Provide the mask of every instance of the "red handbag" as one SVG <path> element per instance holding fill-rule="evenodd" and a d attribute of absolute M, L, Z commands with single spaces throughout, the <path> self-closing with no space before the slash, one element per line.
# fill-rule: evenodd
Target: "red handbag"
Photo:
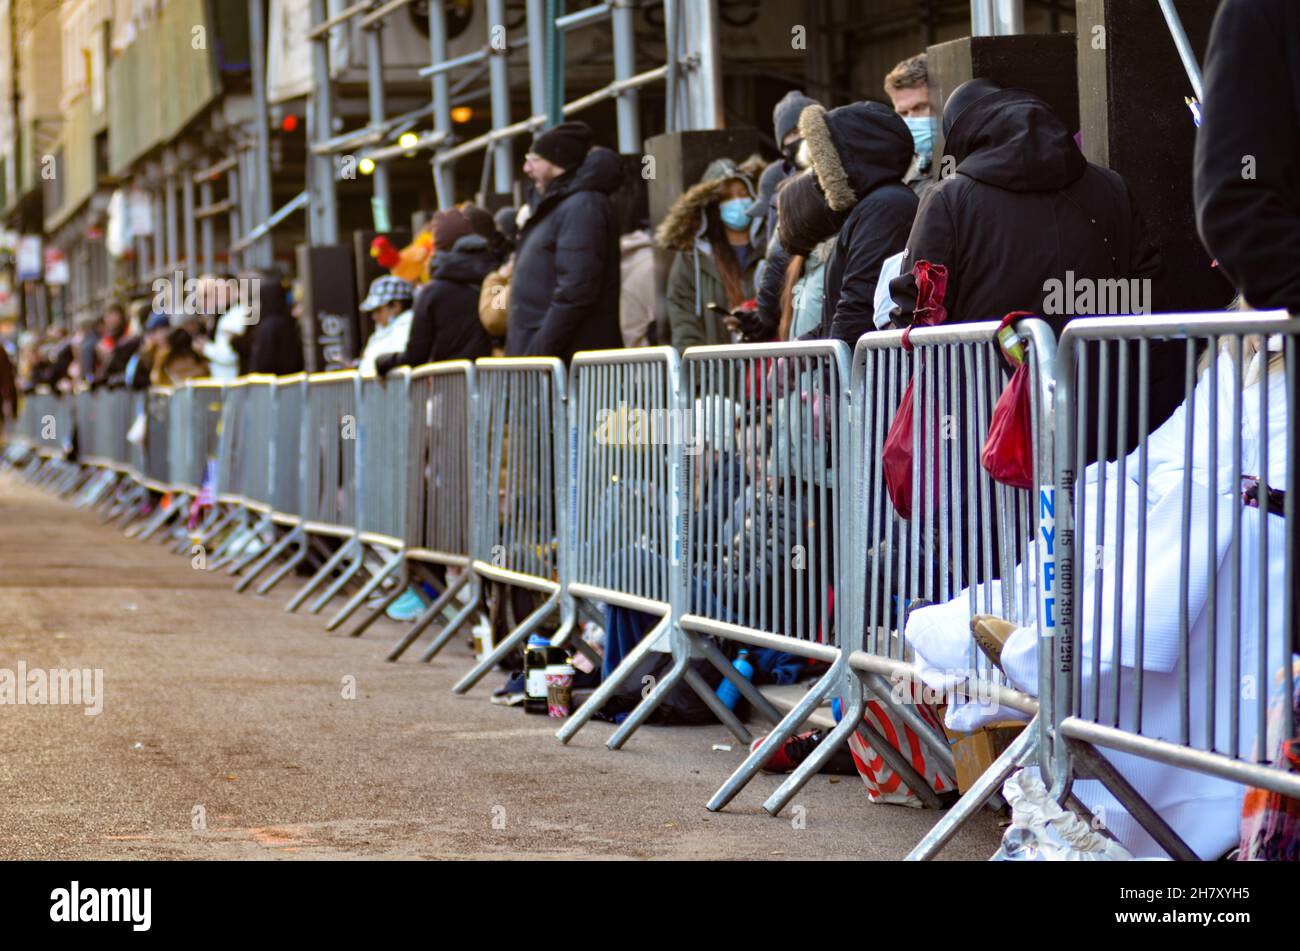
<path fill-rule="evenodd" d="M 1012 376 L 996 403 L 980 458 L 981 465 L 996 482 L 1021 489 L 1034 489 L 1034 445 L 1033 441 L 1030 367 L 1019 346 L 1011 348 L 1005 343 L 1003 331 L 1018 319 L 1033 315 L 1027 312 L 1013 312 L 1004 317 L 998 331 L 999 346 L 1004 358 L 1014 369 Z"/>
<path fill-rule="evenodd" d="M 924 432 L 914 441 L 913 381 L 908 382 L 882 448 L 881 463 L 886 489 L 894 508 L 903 519 L 911 519 L 913 509 L 912 484 L 914 464 L 914 448 L 927 436 Z M 912 272 L 918 289 L 913 325 L 904 331 L 902 343 L 905 352 L 913 352 L 909 337 L 912 327 L 940 324 L 946 321 L 947 313 L 943 304 L 949 272 L 945 266 L 918 260 Z M 929 436 L 936 445 L 932 455 L 937 470 L 939 456 L 937 420 L 930 418 Z M 931 482 L 937 497 L 937 471 L 932 475 Z"/>

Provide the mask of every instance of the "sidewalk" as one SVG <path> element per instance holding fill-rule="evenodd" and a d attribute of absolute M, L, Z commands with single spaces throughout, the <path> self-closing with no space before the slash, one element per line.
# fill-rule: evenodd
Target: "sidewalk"
<path fill-rule="evenodd" d="M 239 858 L 902 858 L 937 818 L 934 812 L 871 805 L 856 777 L 818 777 L 794 801 L 804 807 L 802 828 L 794 828 L 791 811 L 772 819 L 759 806 L 779 778 L 759 776 L 726 813 L 710 814 L 703 804 L 745 753 L 722 727 L 642 728 L 621 753 L 603 748 L 611 726 L 592 723 L 565 749 L 552 737 L 554 723 L 486 702 L 500 678 L 492 675 L 466 697 L 452 696 L 450 686 L 470 665 L 468 649 L 457 639 L 431 666 L 417 663 L 418 648 L 394 665 L 382 660 L 401 628 L 379 623 L 359 639 L 324 632 L 322 617 L 284 614 L 288 581 L 268 597 L 234 594 L 227 574 L 200 572 L 159 545 L 133 542 L 70 505 L 0 473 L 0 668 L 102 668 L 103 711 L 88 717 L 81 706 L 0 706 L 0 859 Z M 944 858 L 985 859 L 998 847 L 998 820 L 986 812 L 955 839 Z M 342 697 L 348 677 L 355 678 L 355 700 Z M 714 743 L 731 744 L 731 752 L 712 752 Z"/>

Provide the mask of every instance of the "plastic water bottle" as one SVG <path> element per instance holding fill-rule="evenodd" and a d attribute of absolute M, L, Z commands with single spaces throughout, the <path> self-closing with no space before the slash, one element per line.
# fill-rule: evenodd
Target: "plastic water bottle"
<path fill-rule="evenodd" d="M 717 690 L 717 696 L 728 709 L 734 710 L 740 696 L 739 689 L 728 679 L 724 678 Z M 748 649 L 741 649 L 736 659 L 733 663 L 734 668 L 747 680 L 752 680 L 754 669 L 748 659 L 749 653 Z"/>

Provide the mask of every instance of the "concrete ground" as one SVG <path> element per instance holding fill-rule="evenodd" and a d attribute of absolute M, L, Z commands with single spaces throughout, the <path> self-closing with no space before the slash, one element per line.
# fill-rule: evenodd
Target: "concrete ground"
<path fill-rule="evenodd" d="M 4 473 L 0 475 L 0 668 L 101 668 L 103 672 L 103 712 L 90 717 L 78 706 L 0 706 L 0 859 L 253 858 L 786 858 L 899 859 L 939 817 L 937 812 L 871 805 L 857 778 L 818 776 L 794 801 L 803 811 L 773 818 L 759 808 L 779 777 L 759 776 L 724 813 L 710 814 L 703 804 L 740 760 L 744 751 L 722 727 L 644 727 L 620 753 L 603 748 L 612 726 L 593 722 L 566 748 L 553 739 L 553 722 L 486 702 L 501 677 L 494 675 L 463 698 L 449 687 L 469 667 L 470 651 L 458 637 L 430 666 L 417 662 L 418 646 L 396 664 L 383 659 L 401 628 L 385 620 L 358 639 L 323 631 L 323 617 L 283 612 L 292 589 L 288 581 L 266 597 L 233 593 L 228 575 L 198 571 L 159 545 L 131 541 L 90 514 Z M 998 819 L 985 812 L 958 835 L 943 857 L 985 860 L 998 846 Z M 356 699 L 344 699 L 346 678 L 355 678 Z"/>

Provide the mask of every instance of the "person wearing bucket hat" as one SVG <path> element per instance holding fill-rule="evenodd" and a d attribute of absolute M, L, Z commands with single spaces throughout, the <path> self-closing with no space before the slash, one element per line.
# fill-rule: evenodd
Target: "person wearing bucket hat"
<path fill-rule="evenodd" d="M 727 311 L 735 311 L 755 294 L 755 273 L 763 251 L 762 235 L 757 223 L 746 215 L 756 193 L 756 182 L 764 164 L 757 154 L 738 164 L 728 157 L 711 161 L 700 181 L 678 197 L 656 230 L 656 240 L 661 248 L 678 252 L 669 274 L 666 293 L 672 345 L 680 350 L 699 344 L 732 343 L 731 333 L 721 315 L 707 307 L 712 303 Z"/>
<path fill-rule="evenodd" d="M 412 318 L 411 304 L 414 296 L 414 287 L 409 282 L 391 275 L 383 275 L 373 281 L 359 308 L 363 316 L 369 316 L 375 326 L 366 343 L 357 367 L 362 375 L 371 376 L 377 375 L 376 359 L 382 354 L 399 353 L 405 349 L 410 330 Z"/>
<path fill-rule="evenodd" d="M 610 149 L 592 145 L 593 131 L 583 122 L 564 122 L 537 135 L 527 155 L 523 170 L 533 183 L 533 193 L 521 213 L 520 231 L 508 285 L 505 355 L 510 356 L 554 356 L 567 361 L 577 350 L 619 348 L 621 341 L 618 319 L 619 293 L 619 238 L 616 216 L 610 197 L 623 182 L 623 169 L 618 155 Z"/>

